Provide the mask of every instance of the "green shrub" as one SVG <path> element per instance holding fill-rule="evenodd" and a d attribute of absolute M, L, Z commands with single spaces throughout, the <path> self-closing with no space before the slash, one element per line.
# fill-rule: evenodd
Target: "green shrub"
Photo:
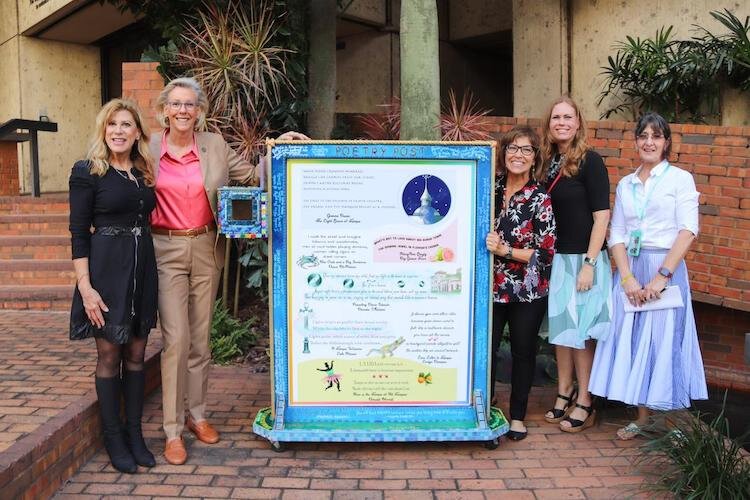
<path fill-rule="evenodd" d="M 643 453 L 639 458 L 639 464 L 649 466 L 645 469 L 656 476 L 656 481 L 642 486 L 646 491 L 673 494 L 676 498 L 687 499 L 750 499 L 750 459 L 742 455 L 741 438 L 727 439 L 729 425 L 722 406 L 721 412 L 708 425 L 702 421 L 700 412 L 683 412 L 677 415 L 668 414 L 669 429 L 665 429 L 660 435 L 643 446 Z"/>
<path fill-rule="evenodd" d="M 221 300 L 216 300 L 211 328 L 210 345 L 213 361 L 218 364 L 225 365 L 242 356 L 246 355 L 250 347 L 254 344 L 256 337 L 254 325 L 258 323 L 256 319 L 241 321 L 231 316 Z"/>
<path fill-rule="evenodd" d="M 239 263 L 245 268 L 244 271 L 246 278 L 246 287 L 254 291 L 258 297 L 265 302 L 267 302 L 269 293 L 268 286 L 268 243 L 266 239 L 256 239 L 252 240 L 248 240 L 244 247 L 244 251 L 240 249 Z"/>
<path fill-rule="evenodd" d="M 715 115 L 718 107 L 718 95 L 717 68 L 709 58 L 709 54 L 698 40 L 679 40 L 674 37 L 673 26 L 660 28 L 653 38 L 626 37 L 626 41 L 615 44 L 616 55 L 608 57 L 608 65 L 601 68 L 605 79 L 605 88 L 600 94 L 597 104 L 601 105 L 606 98 L 611 98 L 608 109 L 602 113 L 602 118 L 609 118 L 616 113 L 630 112 L 634 120 L 645 111 L 657 111 L 670 121 L 681 121 L 704 122 L 706 115 Z"/>
<path fill-rule="evenodd" d="M 626 37 L 626 41 L 614 44 L 615 54 L 608 58 L 607 65 L 601 68 L 606 81 L 596 104 L 608 107 L 600 117 L 609 119 L 613 114 L 630 113 L 634 120 L 645 111 L 657 111 L 669 121 L 687 121 L 701 123 L 718 116 L 720 87 L 721 83 L 750 92 L 750 15 L 743 21 L 726 8 L 724 12 L 713 11 L 709 14 L 725 28 L 727 32 L 716 34 L 698 25 L 693 25 L 698 35 L 686 40 L 676 38 L 672 26 L 660 28 L 653 38 Z"/>
<path fill-rule="evenodd" d="M 745 17 L 744 22 L 726 8 L 724 12 L 712 11 L 711 15 L 729 31 L 725 34 L 717 35 L 702 27 L 697 27 L 704 35 L 700 40 L 718 70 L 730 84 L 745 91 L 750 91 L 750 16 Z"/>

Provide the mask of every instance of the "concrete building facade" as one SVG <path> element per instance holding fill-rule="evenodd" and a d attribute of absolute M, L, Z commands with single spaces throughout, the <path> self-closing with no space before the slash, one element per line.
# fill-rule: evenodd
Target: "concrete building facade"
<path fill-rule="evenodd" d="M 602 86 L 601 70 L 615 43 L 628 35 L 642 37 L 652 36 L 660 27 L 672 24 L 680 37 L 690 37 L 695 24 L 722 31 L 708 12 L 728 8 L 741 18 L 750 14 L 750 4 L 735 0 L 719 5 L 707 0 L 670 0 L 625 2 L 617 0 L 437 0 L 440 29 L 441 91 L 445 97 L 451 88 L 460 96 L 468 88 L 494 116 L 540 117 L 551 99 L 568 92 L 580 102 L 587 117 L 597 120 L 602 110 L 595 104 Z M 136 19 L 96 0 L 0 0 L 0 123 L 13 118 L 38 119 L 41 115 L 58 124 L 58 133 L 40 134 L 41 191 L 66 191 L 69 166 L 84 154 L 95 112 L 104 101 L 122 92 L 120 62 L 138 60 L 137 42 L 118 35 L 137 25 Z M 337 111 L 341 113 L 368 113 L 399 94 L 399 20 L 400 0 L 354 0 L 340 16 L 337 27 Z M 722 94 L 723 108 L 722 125 L 750 125 L 750 93 L 728 92 Z M 18 146 L 19 190 L 24 193 L 30 192 L 28 144 Z"/>

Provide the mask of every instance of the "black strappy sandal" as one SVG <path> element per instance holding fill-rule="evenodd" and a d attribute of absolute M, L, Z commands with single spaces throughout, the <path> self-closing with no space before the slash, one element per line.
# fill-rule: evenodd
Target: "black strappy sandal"
<path fill-rule="evenodd" d="M 575 407 L 582 409 L 588 414 L 585 420 L 574 419 L 567 416 L 563 420 L 570 423 L 570 427 L 560 425 L 560 429 L 565 432 L 572 433 L 578 433 L 595 424 L 596 412 L 591 406 L 586 406 L 576 403 Z"/>
<path fill-rule="evenodd" d="M 569 396 L 561 394 L 557 394 L 556 398 L 566 401 L 565 405 L 562 409 L 554 408 L 554 406 L 546 412 L 544 418 L 547 423 L 558 423 L 564 419 L 572 411 L 574 402 L 577 397 L 577 387 L 574 386 Z M 553 417 L 548 417 L 546 413 L 552 413 Z"/>

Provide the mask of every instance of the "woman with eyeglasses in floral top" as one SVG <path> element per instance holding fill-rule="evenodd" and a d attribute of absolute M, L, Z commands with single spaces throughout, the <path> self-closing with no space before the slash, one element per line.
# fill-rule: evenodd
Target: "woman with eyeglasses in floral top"
<path fill-rule="evenodd" d="M 538 332 L 546 311 L 550 271 L 555 246 L 555 222 L 549 197 L 531 175 L 541 162 L 538 134 L 531 128 L 518 126 L 504 135 L 500 145 L 500 170 L 496 184 L 496 210 L 493 231 L 486 236 L 486 247 L 496 258 L 494 264 L 492 357 L 491 374 L 491 401 L 495 405 L 494 390 L 498 348 L 506 324 L 509 328 L 512 361 L 509 440 L 522 440 L 528 435 L 524 422 L 535 369 Z"/>

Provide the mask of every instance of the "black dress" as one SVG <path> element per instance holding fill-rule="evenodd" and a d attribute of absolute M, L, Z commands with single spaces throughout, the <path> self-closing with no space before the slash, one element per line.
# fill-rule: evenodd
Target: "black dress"
<path fill-rule="evenodd" d="M 89 257 L 89 278 L 92 286 L 99 293 L 110 312 L 103 312 L 105 326 L 100 329 L 93 326 L 86 315 L 80 293 L 76 286 L 71 309 L 70 338 L 74 340 L 91 337 L 104 338 L 115 344 L 126 344 L 133 336 L 145 338 L 156 323 L 157 299 L 157 276 L 155 255 L 150 231 L 149 216 L 155 205 L 154 189 L 145 186 L 140 173 L 134 170 L 138 184 L 122 176 L 111 166 L 102 177 L 90 174 L 88 161 L 78 161 L 73 167 L 69 181 L 70 195 L 70 229 L 72 240 L 72 259 Z"/>

